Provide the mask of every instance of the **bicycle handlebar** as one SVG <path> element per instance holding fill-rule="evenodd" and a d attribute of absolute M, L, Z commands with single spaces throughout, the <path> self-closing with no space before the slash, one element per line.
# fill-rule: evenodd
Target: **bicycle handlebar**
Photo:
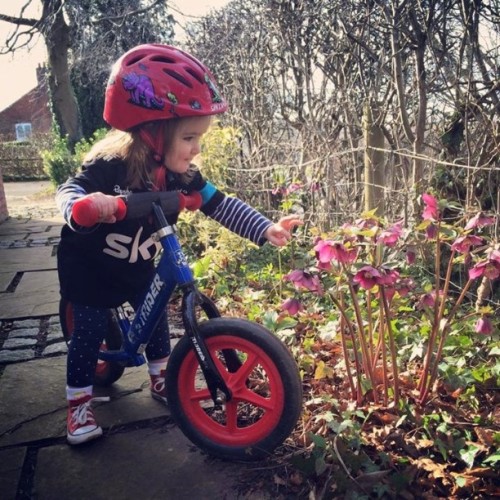
<path fill-rule="evenodd" d="M 169 192 L 158 192 L 132 193 L 124 197 L 117 197 L 117 208 L 114 214 L 117 221 L 138 218 L 147 215 L 152 212 L 152 207 L 155 202 L 160 204 L 165 214 L 172 214 L 177 213 L 185 209 L 192 211 L 199 209 L 202 204 L 202 198 L 199 192 L 194 192 L 188 195 L 174 191 Z M 85 198 L 76 201 L 72 208 L 72 217 L 77 224 L 83 227 L 91 227 L 99 222 L 100 215 L 97 207 L 91 198 Z"/>

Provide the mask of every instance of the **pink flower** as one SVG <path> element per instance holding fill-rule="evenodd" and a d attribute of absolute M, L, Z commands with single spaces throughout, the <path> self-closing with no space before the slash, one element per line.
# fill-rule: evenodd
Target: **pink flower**
<path fill-rule="evenodd" d="M 391 302 L 396 292 L 396 290 L 394 287 L 390 286 L 388 287 L 384 287 L 385 296 L 389 303 L 390 302 Z"/>
<path fill-rule="evenodd" d="M 309 188 L 310 192 L 316 192 L 320 190 L 321 188 L 321 184 L 318 182 L 311 182 L 310 186 Z"/>
<path fill-rule="evenodd" d="M 416 254 L 415 247 L 411 246 L 408 246 L 406 249 L 406 260 L 407 264 L 411 265 L 415 263 L 416 259 Z"/>
<path fill-rule="evenodd" d="M 500 266 L 500 250 L 493 249 L 488 251 L 488 257 L 490 261 Z"/>
<path fill-rule="evenodd" d="M 395 284 L 395 287 L 401 297 L 403 297 L 407 296 L 412 289 L 415 288 L 415 284 L 413 280 L 410 278 L 404 278 L 400 280 Z"/>
<path fill-rule="evenodd" d="M 298 183 L 293 183 L 286 189 L 286 193 L 284 194 L 288 195 L 293 193 L 301 189 L 302 188 L 302 184 Z"/>
<path fill-rule="evenodd" d="M 389 247 L 394 247 L 399 239 L 402 233 L 402 227 L 403 221 L 399 221 L 389 228 L 382 231 L 378 237 L 377 242 L 383 243 Z"/>
<path fill-rule="evenodd" d="M 330 263 L 332 259 L 334 259 L 336 252 L 335 247 L 336 243 L 332 241 L 328 240 L 322 240 L 320 239 L 314 247 L 318 261 L 321 263 Z"/>
<path fill-rule="evenodd" d="M 434 307 L 436 303 L 436 292 L 435 290 L 431 291 L 433 292 L 427 293 L 421 296 L 417 306 L 418 309 L 421 309 L 425 307 Z M 442 298 L 443 294 L 443 290 L 439 290 L 439 297 Z"/>
<path fill-rule="evenodd" d="M 495 223 L 495 219 L 496 218 L 492 217 L 485 216 L 484 216 L 481 211 L 469 220 L 464 229 L 466 230 L 470 230 L 475 228 L 482 227 L 493 224 Z"/>
<path fill-rule="evenodd" d="M 381 268 L 380 273 L 380 277 L 375 279 L 378 285 L 383 285 L 386 297 L 388 301 L 392 300 L 396 292 L 396 284 L 400 277 L 399 272 L 393 269 L 385 268 Z"/>
<path fill-rule="evenodd" d="M 378 280 L 381 276 L 380 272 L 372 266 L 367 265 L 361 268 L 356 274 L 353 279 L 354 282 L 359 284 L 363 288 L 368 290 L 372 288 L 378 284 Z"/>
<path fill-rule="evenodd" d="M 425 207 L 421 217 L 425 220 L 437 220 L 439 216 L 438 203 L 436 198 L 429 193 L 422 194 L 422 199 L 424 203 Z"/>
<path fill-rule="evenodd" d="M 497 279 L 500 275 L 500 250 L 492 249 L 487 252 L 488 256 L 487 260 L 479 262 L 473 267 L 469 271 L 469 279 L 475 279 L 482 276 L 485 276 L 490 279 Z"/>
<path fill-rule="evenodd" d="M 282 310 L 287 312 L 291 315 L 295 315 L 300 311 L 304 308 L 303 307 L 299 300 L 298 300 L 294 298 L 289 298 L 282 304 L 281 308 Z"/>
<path fill-rule="evenodd" d="M 490 279 L 497 279 L 500 275 L 500 264 L 498 264 L 494 261 L 489 260 L 487 261 L 483 261 L 478 263 L 473 267 L 469 271 L 469 279 L 475 279 L 479 277 L 485 276 Z"/>
<path fill-rule="evenodd" d="M 372 218 L 368 218 L 364 219 L 357 219 L 354 224 L 357 227 L 361 229 L 368 229 L 379 225 L 378 221 L 376 219 Z"/>
<path fill-rule="evenodd" d="M 275 188 L 270 192 L 274 195 L 283 194 L 285 193 L 285 189 L 283 187 L 279 186 Z"/>
<path fill-rule="evenodd" d="M 469 253 L 471 246 L 478 246 L 484 243 L 484 239 L 480 237 L 473 235 L 464 235 L 457 238 L 453 244 L 451 245 L 451 249 L 456 251 L 460 253 Z"/>
<path fill-rule="evenodd" d="M 314 276 L 304 271 L 300 270 L 294 270 L 287 275 L 283 277 L 284 280 L 291 281 L 297 289 L 303 288 L 316 293 L 322 294 L 323 292 L 318 276 Z"/>
<path fill-rule="evenodd" d="M 319 240 L 314 248 L 317 258 L 320 263 L 328 263 L 334 260 L 344 264 L 350 264 L 355 261 L 357 254 L 357 249 L 353 248 L 348 248 L 344 245 L 342 243 L 329 240 Z"/>
<path fill-rule="evenodd" d="M 333 268 L 331 261 L 327 262 L 324 262 L 318 261 L 316 267 L 321 271 L 331 271 Z"/>
<path fill-rule="evenodd" d="M 485 334 L 485 335 L 489 335 L 493 333 L 493 327 L 492 323 L 488 317 L 486 316 L 481 316 L 478 320 L 475 326 L 475 329 L 476 333 Z"/>
<path fill-rule="evenodd" d="M 399 272 L 393 269 L 383 268 L 381 270 L 381 274 L 377 281 L 378 284 L 391 286 L 394 285 L 399 278 L 400 276 Z"/>

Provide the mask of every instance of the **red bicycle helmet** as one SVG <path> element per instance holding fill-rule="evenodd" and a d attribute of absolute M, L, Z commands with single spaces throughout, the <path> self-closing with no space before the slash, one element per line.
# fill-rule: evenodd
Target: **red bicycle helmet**
<path fill-rule="evenodd" d="M 137 46 L 126 53 L 116 62 L 112 70 L 105 94 L 104 119 L 111 126 L 120 130 L 127 131 L 138 125 L 153 121 L 170 119 L 178 117 L 213 115 L 225 112 L 227 108 L 227 103 L 220 93 L 213 76 L 207 67 L 191 55 L 173 46 L 156 44 L 146 44 Z"/>

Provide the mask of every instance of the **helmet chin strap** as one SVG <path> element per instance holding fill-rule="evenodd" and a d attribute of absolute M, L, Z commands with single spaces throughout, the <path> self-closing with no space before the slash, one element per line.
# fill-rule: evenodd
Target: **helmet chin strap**
<path fill-rule="evenodd" d="M 159 168 L 155 170 L 154 190 L 161 191 L 166 189 L 166 168 L 164 164 L 164 126 L 163 122 L 160 122 L 155 133 L 152 133 L 144 127 L 138 132 L 141 138 L 148 146 L 152 152 L 154 161 L 159 164 Z"/>

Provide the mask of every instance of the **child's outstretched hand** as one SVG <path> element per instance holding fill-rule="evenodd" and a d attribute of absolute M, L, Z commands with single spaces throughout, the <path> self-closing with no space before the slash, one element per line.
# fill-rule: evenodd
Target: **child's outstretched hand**
<path fill-rule="evenodd" d="M 264 235 L 268 241 L 272 244 L 276 246 L 283 246 L 290 240 L 292 236 L 291 231 L 293 228 L 303 224 L 303 220 L 299 217 L 295 215 L 290 215 L 282 218 L 276 223 L 269 227 L 266 231 Z"/>

